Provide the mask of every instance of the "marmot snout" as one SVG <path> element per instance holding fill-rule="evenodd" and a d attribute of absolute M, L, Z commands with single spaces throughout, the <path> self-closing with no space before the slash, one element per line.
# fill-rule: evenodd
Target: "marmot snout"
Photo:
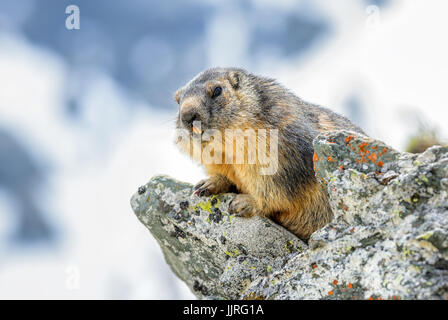
<path fill-rule="evenodd" d="M 233 213 L 246 217 L 257 215 L 269 217 L 303 239 L 308 239 L 312 232 L 330 222 L 333 216 L 326 195 L 315 178 L 312 159 L 313 153 L 312 141 L 320 133 L 333 130 L 342 129 L 363 133 L 363 131 L 345 118 L 325 108 L 303 101 L 274 80 L 258 76 L 241 69 L 231 68 L 216 68 L 203 71 L 175 93 L 175 99 L 179 105 L 177 128 L 188 130 L 189 134 L 200 134 L 209 129 L 221 131 L 222 146 L 213 149 L 214 163 L 203 163 L 209 178 L 200 182 L 195 186 L 196 192 L 199 196 L 221 193 L 236 190 L 240 192 L 231 203 L 230 208 Z M 278 167 L 273 174 L 267 175 L 260 174 L 260 168 L 264 166 L 258 160 L 254 162 L 247 161 L 251 156 L 244 145 L 244 163 L 228 161 L 228 151 L 225 147 L 226 134 L 223 132 L 230 129 L 251 130 L 270 130 L 278 135 L 276 142 Z M 192 149 L 182 148 L 184 152 L 192 155 Z M 270 135 L 265 141 L 268 145 L 273 142 Z M 256 148 L 258 152 L 260 136 L 257 136 Z M 233 152 L 238 151 L 232 140 Z M 200 132 L 196 127 L 195 123 L 200 123 Z M 206 148 L 208 143 L 203 143 L 201 147 Z"/>

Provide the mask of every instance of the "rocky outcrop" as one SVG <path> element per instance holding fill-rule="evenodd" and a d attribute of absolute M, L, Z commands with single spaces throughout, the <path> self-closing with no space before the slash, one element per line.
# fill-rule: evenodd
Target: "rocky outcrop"
<path fill-rule="evenodd" d="M 332 222 L 312 235 L 308 243 L 303 242 L 291 233 L 267 219 L 257 217 L 248 219 L 232 216 L 227 209 L 234 194 L 222 194 L 206 198 L 195 197 L 191 185 L 163 176 L 154 177 L 132 197 L 131 204 L 136 215 L 157 240 L 170 267 L 191 289 L 198 298 L 219 299 L 448 299 L 448 148 L 433 147 L 421 154 L 400 153 L 379 141 L 345 131 L 336 131 L 316 138 L 314 142 L 314 162 L 316 174 L 323 188 L 327 190 L 335 217 Z"/>

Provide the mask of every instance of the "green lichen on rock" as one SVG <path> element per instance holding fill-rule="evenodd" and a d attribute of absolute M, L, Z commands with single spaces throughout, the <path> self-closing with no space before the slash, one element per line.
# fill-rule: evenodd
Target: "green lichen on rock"
<path fill-rule="evenodd" d="M 307 244 L 270 220 L 258 217 L 247 219 L 229 215 L 228 206 L 235 194 L 223 194 L 206 198 L 195 197 L 191 185 L 163 176 L 154 177 L 132 197 L 131 204 L 136 215 L 158 241 L 170 267 L 191 289 L 198 298 L 229 299 L 248 299 L 261 297 L 268 299 L 446 299 L 448 292 L 448 148 L 433 147 L 420 154 L 400 153 L 380 141 L 346 131 L 337 131 L 316 137 L 314 163 L 317 177 L 327 191 L 335 217 L 331 223 L 314 233 Z"/>

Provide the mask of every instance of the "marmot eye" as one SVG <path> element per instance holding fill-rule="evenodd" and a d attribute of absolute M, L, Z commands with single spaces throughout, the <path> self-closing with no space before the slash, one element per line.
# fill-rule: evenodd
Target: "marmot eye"
<path fill-rule="evenodd" d="M 215 98 L 221 94 L 222 90 L 223 89 L 219 86 L 217 86 L 214 90 L 212 96 L 212 98 Z"/>

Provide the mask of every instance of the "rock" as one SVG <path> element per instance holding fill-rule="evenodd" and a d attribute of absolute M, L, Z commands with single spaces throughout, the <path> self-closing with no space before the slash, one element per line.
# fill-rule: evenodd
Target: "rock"
<path fill-rule="evenodd" d="M 433 147 L 421 154 L 399 153 L 380 141 L 345 131 L 336 131 L 317 137 L 314 142 L 314 164 L 317 177 L 327 191 L 335 217 L 332 222 L 312 235 L 308 243 L 303 242 L 283 228 L 269 220 L 258 217 L 248 219 L 231 216 L 226 210 L 234 194 L 223 194 L 206 198 L 200 198 L 192 194 L 192 186 L 164 176 L 154 177 L 132 197 L 131 204 L 136 215 L 157 240 L 171 268 L 191 289 L 198 298 L 215 299 L 448 299 L 448 148 Z"/>
<path fill-rule="evenodd" d="M 280 268 L 289 255 L 305 250 L 306 245 L 295 236 L 270 220 L 261 218 L 245 219 L 228 214 L 228 205 L 235 195 L 227 194 L 203 198 L 193 195 L 193 187 L 165 176 L 156 176 L 136 193 L 131 200 L 132 207 L 140 221 L 147 227 L 159 243 L 167 261 L 173 270 L 192 290 L 200 298 L 206 297 L 238 299 L 247 286 L 260 276 L 265 276 Z"/>

